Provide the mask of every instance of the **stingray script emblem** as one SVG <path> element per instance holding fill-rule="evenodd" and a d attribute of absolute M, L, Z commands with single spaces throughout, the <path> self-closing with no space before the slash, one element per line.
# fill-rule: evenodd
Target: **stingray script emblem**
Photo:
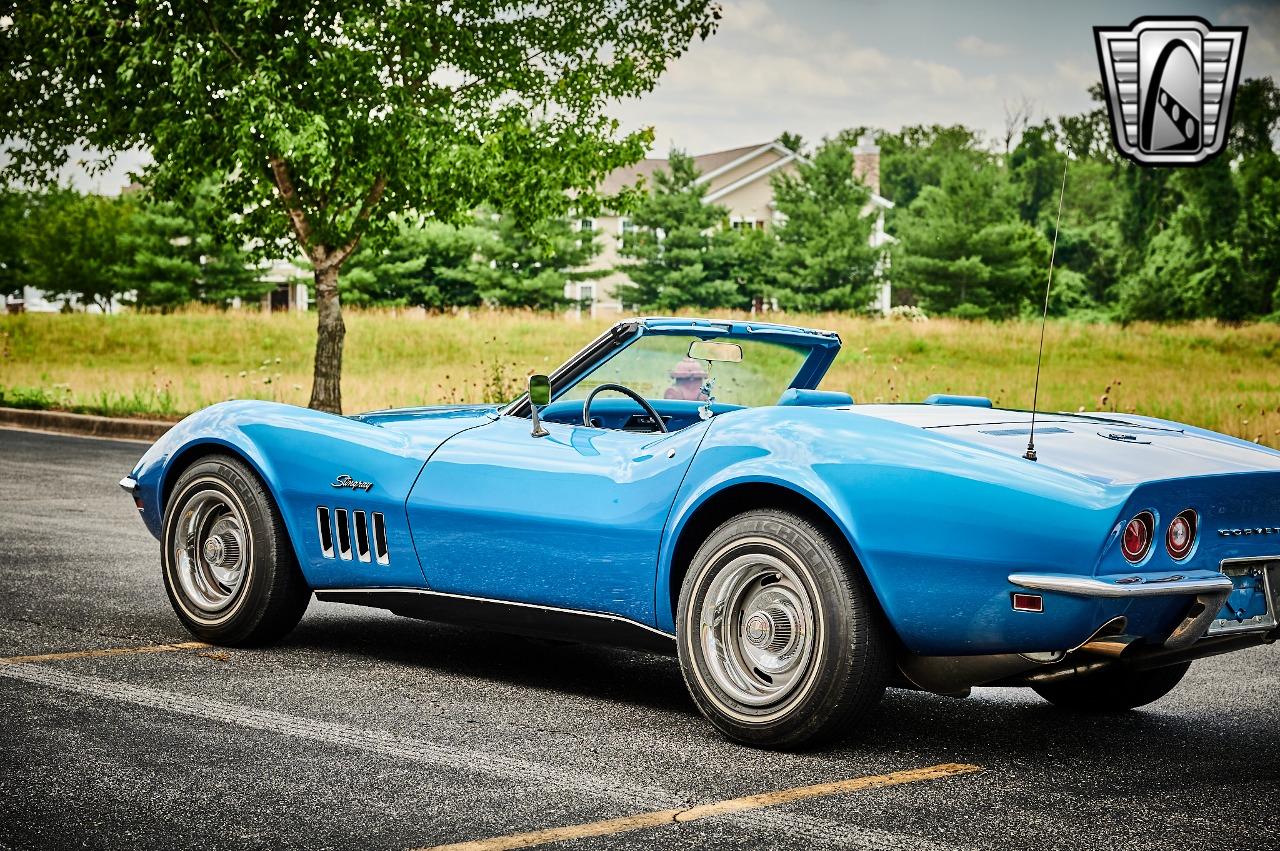
<path fill-rule="evenodd" d="M 332 488 L 348 488 L 354 490 L 361 490 L 368 492 L 373 486 L 373 482 L 357 480 L 346 474 L 338 475 L 336 480 L 330 484 Z"/>

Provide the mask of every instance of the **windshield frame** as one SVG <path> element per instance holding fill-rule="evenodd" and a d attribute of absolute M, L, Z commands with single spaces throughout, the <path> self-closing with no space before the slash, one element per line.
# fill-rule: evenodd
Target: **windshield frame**
<path fill-rule="evenodd" d="M 840 350 L 841 341 L 837 333 L 764 323 L 734 320 L 711 320 L 674 317 L 657 317 L 619 322 L 607 330 L 550 374 L 552 403 L 582 380 L 643 337 L 655 335 L 696 337 L 700 339 L 751 340 L 810 350 L 786 389 L 816 389 Z M 532 415 L 526 391 L 500 411 L 501 415 L 528 418 Z"/>

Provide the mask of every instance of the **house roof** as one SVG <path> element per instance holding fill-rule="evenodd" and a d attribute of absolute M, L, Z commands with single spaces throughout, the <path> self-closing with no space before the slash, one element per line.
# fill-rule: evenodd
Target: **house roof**
<path fill-rule="evenodd" d="M 705 197 L 706 202 L 711 203 L 744 186 L 767 177 L 790 162 L 809 162 L 806 158 L 775 141 L 755 145 L 750 145 L 692 156 L 699 173 L 697 183 L 710 183 L 723 174 L 771 153 L 776 156 L 760 163 L 759 167 L 728 184 L 711 189 Z M 632 165 L 617 169 L 607 175 L 599 187 L 601 194 L 612 195 L 642 179 L 651 184 L 654 173 L 667 168 L 667 158 L 646 158 Z M 870 199 L 873 205 L 886 209 L 894 207 L 893 203 L 874 191 Z"/>
<path fill-rule="evenodd" d="M 732 163 L 739 161 L 747 161 L 751 158 L 772 148 L 777 143 L 767 143 L 760 145 L 753 145 L 696 155 L 694 160 L 703 178 L 712 173 Z M 780 150 L 787 151 L 779 145 Z"/>
<path fill-rule="evenodd" d="M 667 160 L 663 158 L 646 158 L 632 165 L 616 169 L 609 173 L 600 184 L 599 191 L 605 195 L 614 195 L 625 187 L 633 185 L 642 178 L 651 185 L 654 172 L 667 168 Z"/>

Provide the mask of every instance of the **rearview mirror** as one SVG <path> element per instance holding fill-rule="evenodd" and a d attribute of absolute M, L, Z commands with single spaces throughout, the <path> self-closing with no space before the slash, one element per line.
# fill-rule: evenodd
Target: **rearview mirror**
<path fill-rule="evenodd" d="M 549 432 L 541 425 L 539 417 L 539 408 L 550 404 L 551 396 L 551 385 L 548 375 L 536 374 L 530 376 L 528 380 L 528 394 L 530 402 L 531 416 L 533 425 L 532 436 L 537 437 L 547 436 Z"/>
<path fill-rule="evenodd" d="M 700 340 L 695 340 L 690 345 L 688 351 L 688 357 L 700 360 L 719 362 L 728 362 L 737 363 L 743 361 L 743 352 L 741 346 L 731 343 Z"/>

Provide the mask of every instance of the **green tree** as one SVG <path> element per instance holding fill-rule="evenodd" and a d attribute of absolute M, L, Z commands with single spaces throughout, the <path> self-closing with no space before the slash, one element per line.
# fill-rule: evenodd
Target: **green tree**
<path fill-rule="evenodd" d="M 1239 247 L 1223 242 L 1203 244 L 1191 237 L 1196 225 L 1184 221 L 1195 217 L 1195 211 L 1188 207 L 1176 215 L 1172 224 L 1152 238 L 1140 267 L 1121 284 L 1118 311 L 1122 321 L 1144 320 L 1165 321 L 1185 320 L 1208 316 L 1227 322 L 1238 322 L 1260 311 L 1244 296 L 1245 280 Z"/>
<path fill-rule="evenodd" d="M 971 317 L 1001 318 L 1016 315 L 1028 304 L 1038 300 L 1036 295 L 1047 271 L 1049 245 L 1041 232 L 1020 220 L 1004 172 L 987 161 L 975 166 L 959 158 L 947 164 L 938 186 L 926 186 L 899 220 L 901 251 L 894 264 L 895 276 L 902 278 L 920 297 L 923 307 L 929 311 Z"/>
<path fill-rule="evenodd" d="M 1250 292 L 1259 313 L 1271 313 L 1280 310 L 1280 158 L 1270 149 L 1243 158 L 1238 171 L 1241 206 L 1236 226 L 1235 244 L 1239 246 L 1246 291 Z"/>
<path fill-rule="evenodd" d="M 1057 125 L 1050 121 L 1028 127 L 1008 158 L 1009 179 L 1021 219 L 1052 239 L 1057 219 L 1059 195 L 1065 167 L 1069 170 L 1058 237 L 1054 291 L 1051 295 L 1050 312 L 1058 316 L 1068 313 L 1104 316 L 1115 299 L 1114 289 L 1131 258 L 1118 225 L 1121 198 L 1115 187 L 1118 160 L 1091 155 L 1076 156 L 1061 119 Z"/>
<path fill-rule="evenodd" d="M 473 261 L 445 271 L 445 276 L 469 285 L 480 302 L 494 306 L 514 308 L 550 309 L 566 303 L 566 283 L 600 277 L 605 272 L 584 269 L 601 248 L 589 234 L 573 230 L 569 222 L 562 218 L 551 218 L 525 226 L 513 215 L 502 215 L 483 210 L 477 214 L 477 228 L 480 234 Z"/>
<path fill-rule="evenodd" d="M 788 131 L 785 131 L 778 136 L 776 142 L 789 150 L 799 154 L 804 154 L 805 150 L 805 143 L 803 137 L 799 134 Z"/>
<path fill-rule="evenodd" d="M 653 135 L 650 129 L 622 135 L 604 110 L 614 101 L 649 91 L 669 62 L 716 27 L 720 9 L 711 0 L 633 0 L 604 9 L 589 0 L 538 2 L 465 0 L 445 6 L 418 0 L 383 5 L 345 0 L 231 0 L 215 5 L 194 0 L 148 0 L 123 6 L 103 0 L 6 4 L 9 23 L 0 29 L 0 46 L 10 75 L 0 90 L 0 140 L 9 143 L 3 176 L 29 183 L 50 182 L 76 143 L 111 152 L 140 147 L 152 152 L 145 182 L 161 197 L 172 201 L 209 173 L 222 175 L 220 220 L 227 230 L 265 256 L 277 255 L 292 238 L 314 269 L 318 324 L 311 407 L 339 412 L 344 325 L 340 309 L 339 272 L 365 236 L 393 233 L 392 213 L 411 211 L 442 221 L 456 220 L 487 201 L 527 222 L 569 209 L 568 189 L 580 191 L 573 204 L 589 205 L 591 192 L 605 172 L 641 158 Z"/>
<path fill-rule="evenodd" d="M 757 304 L 767 304 L 779 294 L 779 284 L 776 274 L 778 266 L 776 256 L 779 245 L 775 229 L 766 230 L 758 228 L 742 228 L 723 230 L 715 235 L 716 251 L 722 259 L 723 278 L 732 284 L 734 296 L 732 306 L 745 308 Z"/>
<path fill-rule="evenodd" d="M 53 299 L 66 299 L 82 305 L 95 305 L 105 312 L 111 311 L 113 300 L 125 290 L 115 271 L 128 254 L 124 241 L 135 206 L 131 199 L 79 194 L 71 189 L 56 189 L 35 197 L 25 226 L 21 231 L 21 272 L 17 279 L 21 285 L 32 287 Z"/>
<path fill-rule="evenodd" d="M 1280 89 L 1270 77 L 1246 80 L 1237 92 L 1230 143 L 1239 160 L 1235 175 L 1240 207 L 1234 242 L 1240 249 L 1244 290 L 1259 313 L 1280 312 L 1280 159 L 1273 147 L 1280 128 Z"/>
<path fill-rule="evenodd" d="M 1277 127 L 1280 122 L 1280 89 L 1271 77 L 1244 80 L 1236 92 L 1229 143 L 1232 153 L 1244 156 L 1252 154 L 1274 152 Z"/>
<path fill-rule="evenodd" d="M 225 306 L 234 298 L 258 299 L 274 285 L 262 281 L 251 254 L 220 238 L 211 219 L 217 209 L 212 197 L 216 187 L 206 181 L 196 188 L 189 204 L 159 201 L 147 195 L 141 198 L 121 238 L 122 260 L 114 269 L 123 291 L 132 291 L 131 301 L 138 306 L 168 310 L 196 301 Z"/>
<path fill-rule="evenodd" d="M 710 308 L 741 306 L 743 298 L 731 273 L 731 258 L 727 249 L 733 242 L 719 228 L 727 220 L 727 211 L 722 207 L 704 202 L 706 186 L 697 182 L 698 172 L 691 157 L 679 151 L 672 151 L 667 169 L 655 172 L 653 192 L 638 202 L 632 214 L 633 227 L 619 253 L 632 261 L 619 267 L 631 280 L 618 289 L 623 302 L 647 310 L 671 311 L 689 307 Z"/>
<path fill-rule="evenodd" d="M 933 125 L 906 127 L 897 133 L 880 135 L 877 140 L 881 150 L 881 193 L 894 202 L 896 211 L 905 211 L 926 186 L 940 185 L 945 170 L 958 162 L 977 167 L 989 164 L 989 155 L 983 148 L 981 139 L 977 132 L 967 127 Z"/>
<path fill-rule="evenodd" d="M 773 276 L 779 301 L 786 309 L 809 310 L 859 310 L 872 300 L 880 251 L 869 244 L 878 211 L 868 208 L 871 192 L 853 173 L 854 158 L 851 149 L 840 141 L 827 141 L 815 153 L 811 161 L 798 163 L 795 175 L 781 175 L 773 179 L 775 206 L 785 219 L 776 229 L 778 245 L 773 254 Z"/>
<path fill-rule="evenodd" d="M 1246 81 L 1242 88 L 1225 154 L 1196 168 L 1160 172 L 1160 177 L 1132 174 L 1129 187 L 1139 187 L 1128 195 L 1124 215 L 1135 217 L 1145 208 L 1149 216 L 1136 260 L 1121 289 L 1119 316 L 1126 321 L 1138 319 L 1164 320 L 1212 317 L 1231 324 L 1274 311 L 1280 253 L 1280 171 L 1272 141 L 1280 120 L 1280 95 L 1271 79 Z M 1132 235 L 1145 223 L 1126 221 Z M 1149 172 L 1157 170 L 1132 168 L 1131 172 Z"/>
<path fill-rule="evenodd" d="M 0 298 L 14 294 L 20 294 L 24 283 L 25 264 L 22 251 L 24 243 L 30 199 L 27 193 L 0 188 Z"/>
<path fill-rule="evenodd" d="M 129 229 L 121 237 L 122 261 L 112 269 L 122 290 L 133 293 L 131 300 L 138 306 L 168 310 L 195 300 L 201 272 L 200 254 L 193 238 L 191 224 L 175 203 L 144 202 L 132 218 Z"/>
<path fill-rule="evenodd" d="M 454 271 L 471 263 L 483 236 L 477 228 L 407 217 L 397 221 L 397 231 L 379 244 L 362 246 L 349 262 L 344 274 L 346 299 L 349 304 L 400 306 L 419 306 L 432 310 L 442 310 L 452 307 L 479 305 L 480 301 L 473 282 L 455 275 Z"/>
<path fill-rule="evenodd" d="M 1112 129 L 1101 84 L 1097 83 L 1089 89 L 1090 96 L 1098 106 L 1088 112 L 1073 116 L 1059 116 L 1058 127 L 1065 148 L 1077 157 L 1119 164 L 1122 159 L 1112 140 Z"/>
<path fill-rule="evenodd" d="M 1042 124 L 1029 127 L 1023 132 L 1019 142 L 1008 157 L 1009 174 L 1018 211 L 1023 221 L 1038 226 L 1046 213 L 1052 220 L 1056 215 L 1058 198 L 1066 155 L 1065 151 L 1059 149 L 1059 137 L 1056 127 L 1048 120 Z"/>

